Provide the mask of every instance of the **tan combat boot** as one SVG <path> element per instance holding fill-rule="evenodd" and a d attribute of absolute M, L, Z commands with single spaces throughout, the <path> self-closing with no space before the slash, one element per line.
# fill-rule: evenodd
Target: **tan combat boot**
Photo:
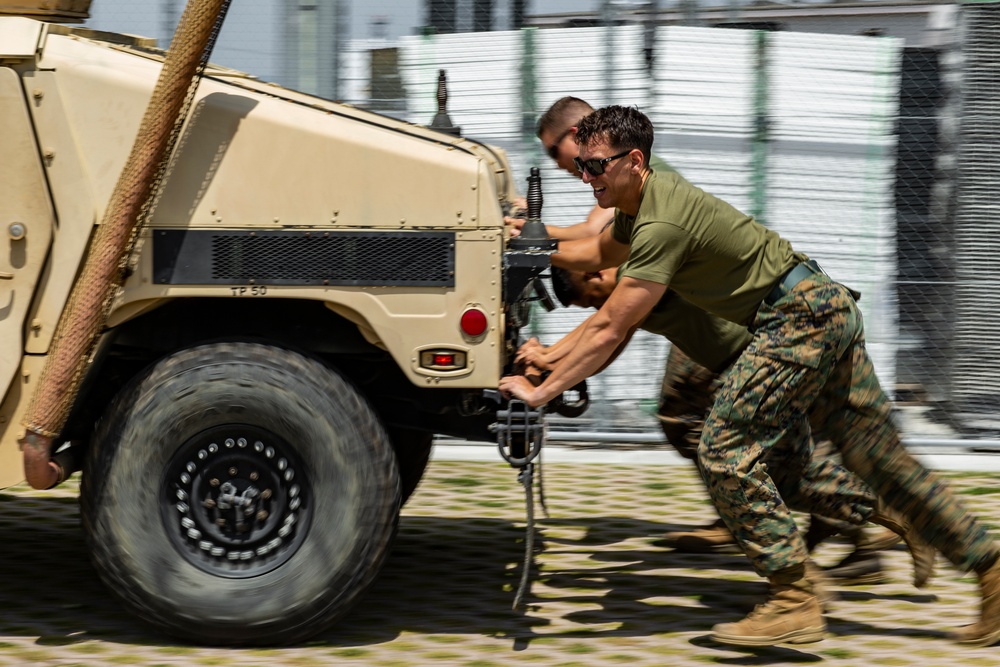
<path fill-rule="evenodd" d="M 805 565 L 799 565 L 779 571 L 770 577 L 770 591 L 768 601 L 759 605 L 745 618 L 739 622 L 716 625 L 713 629 L 712 639 L 720 643 L 741 646 L 769 646 L 782 643 L 805 643 L 821 641 L 824 637 L 826 626 L 817 597 L 810 582 L 805 577 Z"/>
<path fill-rule="evenodd" d="M 916 588 L 923 588 L 928 584 L 933 574 L 936 555 L 936 549 L 924 541 L 906 519 L 886 508 L 882 507 L 868 519 L 872 522 L 887 528 L 902 537 L 911 554 L 914 564 L 914 578 L 913 583 Z"/>
<path fill-rule="evenodd" d="M 707 526 L 696 528 L 691 530 L 667 532 L 655 543 L 660 546 L 669 547 L 681 552 L 692 553 L 741 554 L 741 549 L 721 518 Z"/>
<path fill-rule="evenodd" d="M 838 599 L 838 595 L 833 589 L 831 580 L 823 569 L 811 559 L 806 562 L 805 577 L 811 586 L 823 612 L 828 612 L 831 608 L 833 603 Z"/>
<path fill-rule="evenodd" d="M 954 633 L 954 637 L 959 643 L 973 646 L 983 647 L 990 646 L 1000 640 L 1000 558 L 986 570 L 979 575 L 982 600 L 981 617 L 978 622 L 961 628 Z"/>

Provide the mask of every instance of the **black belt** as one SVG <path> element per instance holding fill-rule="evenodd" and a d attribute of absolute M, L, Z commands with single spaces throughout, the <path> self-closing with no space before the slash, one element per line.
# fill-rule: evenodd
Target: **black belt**
<path fill-rule="evenodd" d="M 811 260 L 798 264 L 783 275 L 768 294 L 763 300 L 764 303 L 770 306 L 786 295 L 801 281 L 813 275 L 820 273 L 824 273 L 818 263 Z"/>

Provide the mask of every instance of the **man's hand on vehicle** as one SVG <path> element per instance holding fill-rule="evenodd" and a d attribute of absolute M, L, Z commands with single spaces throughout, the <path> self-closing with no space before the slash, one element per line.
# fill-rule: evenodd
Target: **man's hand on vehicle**
<path fill-rule="evenodd" d="M 521 399 L 531 407 L 537 407 L 539 404 L 535 398 L 535 386 L 528 377 L 517 375 L 505 376 L 500 379 L 499 386 L 499 390 L 504 398 L 509 399 Z"/>

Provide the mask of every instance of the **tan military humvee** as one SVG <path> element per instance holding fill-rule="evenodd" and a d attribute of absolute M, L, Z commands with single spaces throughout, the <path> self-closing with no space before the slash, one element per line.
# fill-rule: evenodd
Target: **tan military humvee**
<path fill-rule="evenodd" d="M 344 614 L 377 574 L 389 548 L 400 506 L 421 478 L 435 433 L 486 440 L 498 405 L 485 397 L 508 367 L 539 261 L 512 261 L 502 217 L 516 190 L 503 153 L 482 144 L 267 84 L 236 71 L 209 66 L 172 158 L 157 205 L 128 265 L 128 278 L 114 304 L 60 441 L 70 443 L 62 462 L 82 461 L 82 518 L 96 567 L 108 585 L 136 614 L 165 631 L 190 640 L 225 644 L 287 642 L 305 638 Z M 140 123 L 164 56 L 150 41 L 47 22 L 45 3 L 0 0 L 0 13 L 28 12 L 0 17 L 0 341 L 0 488 L 22 482 L 22 421 L 66 301 Z M 79 17 L 90 3 L 66 1 L 60 19 Z"/>

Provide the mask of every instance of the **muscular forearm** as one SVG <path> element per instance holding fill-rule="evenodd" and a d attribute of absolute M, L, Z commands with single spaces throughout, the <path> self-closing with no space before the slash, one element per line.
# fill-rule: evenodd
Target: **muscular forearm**
<path fill-rule="evenodd" d="M 586 340 L 588 344 L 579 344 L 572 346 L 567 354 L 558 361 L 545 381 L 535 389 L 533 398 L 528 403 L 541 406 L 603 368 L 627 339 L 605 319 L 592 316 L 580 328 L 579 340 Z"/>

